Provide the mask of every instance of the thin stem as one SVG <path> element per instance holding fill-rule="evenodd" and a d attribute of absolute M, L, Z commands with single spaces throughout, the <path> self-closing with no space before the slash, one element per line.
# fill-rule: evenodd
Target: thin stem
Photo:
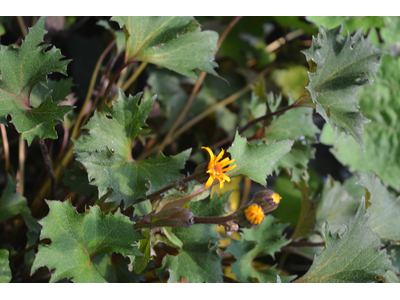
<path fill-rule="evenodd" d="M 239 130 L 239 134 L 243 133 L 246 130 L 255 124 L 266 119 L 282 114 L 288 110 L 289 110 L 297 106 L 296 102 L 293 104 L 276 111 L 272 113 L 270 113 L 255 119 L 251 121 Z"/>
<path fill-rule="evenodd" d="M 26 37 L 28 33 L 27 30 L 26 26 L 23 20 L 23 17 L 19 16 L 16 17 L 20 28 L 24 38 L 25 37 Z"/>
<path fill-rule="evenodd" d="M 11 261 L 23 255 L 28 252 L 37 248 L 41 242 L 37 242 L 37 243 L 25 249 L 24 249 L 16 254 L 12 256 L 9 257 L 9 261 Z"/>
<path fill-rule="evenodd" d="M 151 199 L 152 199 L 156 198 L 163 193 L 169 190 L 170 189 L 174 188 L 175 184 L 171 184 L 147 196 L 147 199 L 144 200 Z M 193 175 L 190 176 L 183 179 L 181 180 L 186 183 L 190 181 L 195 180 L 195 176 Z"/>
<path fill-rule="evenodd" d="M 198 80 L 192 90 L 190 96 L 183 109 L 172 125 L 167 134 L 161 143 L 158 149 L 158 156 L 162 152 L 169 142 L 170 138 L 177 127 L 181 122 L 189 109 L 205 78 L 208 72 L 203 71 L 200 75 Z M 230 23 L 224 31 L 221 36 L 217 44 L 217 48 L 219 48 L 226 37 L 231 30 L 234 26 L 242 17 L 235 17 Z M 214 53 L 214 57 L 215 55 L 217 53 Z"/>
<path fill-rule="evenodd" d="M 8 139 L 5 126 L 4 124 L 0 124 L 1 132 L 2 136 L 4 153 L 5 159 L 5 183 L 7 186 L 7 176 L 9 168 L 9 146 Z"/>
<path fill-rule="evenodd" d="M 123 84 L 121 89 L 124 91 L 126 91 L 131 84 L 137 79 L 143 70 L 144 70 L 148 63 L 146 62 L 142 62 L 135 72 L 132 75 L 127 81 Z M 116 101 L 118 97 L 118 92 L 112 99 L 110 102 Z"/>
<path fill-rule="evenodd" d="M 24 192 L 24 176 L 25 170 L 24 165 L 26 157 L 25 154 L 25 141 L 22 137 L 22 134 L 20 134 L 19 153 L 19 170 L 17 173 L 17 179 L 19 179 L 18 185 L 17 188 L 21 196 L 23 196 Z"/>
<path fill-rule="evenodd" d="M 117 52 L 116 56 L 112 59 L 107 71 L 105 75 L 103 75 L 100 84 L 100 88 L 96 96 L 94 101 L 92 103 L 90 111 L 88 114 L 86 114 L 82 122 L 82 124 L 86 124 L 86 123 L 88 119 L 91 115 L 91 111 L 92 113 L 94 111 L 96 106 L 99 99 L 102 94 L 105 87 L 105 81 L 108 77 L 118 58 L 120 54 L 121 53 Z"/>
<path fill-rule="evenodd" d="M 43 157 L 44 158 L 45 166 L 49 174 L 51 181 L 51 197 L 54 201 L 55 197 L 56 183 L 56 180 L 55 175 L 51 159 L 44 139 L 39 142 L 40 146 Z"/>
<path fill-rule="evenodd" d="M 94 71 L 93 71 L 90 83 L 84 103 L 80 111 L 73 129 L 71 134 L 71 138 L 76 138 L 78 135 L 78 130 L 79 130 L 81 126 L 81 122 L 85 110 L 84 109 L 90 100 L 95 84 L 99 70 L 104 59 L 107 54 L 112 48 L 115 44 L 116 42 L 114 39 L 107 47 L 100 56 L 96 64 Z"/>
<path fill-rule="evenodd" d="M 134 62 L 133 60 L 129 60 L 122 64 L 114 74 L 109 83 L 101 101 L 98 107 L 98 109 L 100 112 L 103 108 L 104 104 L 106 101 L 110 92 L 112 86 L 116 79 L 120 74 L 122 70 L 130 64 Z"/>

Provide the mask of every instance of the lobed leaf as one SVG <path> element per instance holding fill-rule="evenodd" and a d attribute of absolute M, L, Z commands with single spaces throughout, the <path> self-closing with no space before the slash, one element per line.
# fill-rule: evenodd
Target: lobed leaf
<path fill-rule="evenodd" d="M 226 174 L 230 177 L 236 176 L 240 174 L 244 175 L 266 187 L 266 177 L 272 173 L 272 168 L 279 159 L 289 152 L 294 142 L 290 140 L 285 140 L 267 145 L 255 146 L 250 145 L 245 138 L 240 136 L 238 132 L 236 132 L 235 139 L 228 151 L 234 160 L 237 166 Z"/>
<path fill-rule="evenodd" d="M 315 107 L 317 112 L 338 132 L 338 137 L 344 131 L 346 138 L 350 133 L 365 151 L 364 144 L 361 135 L 363 131 L 363 124 L 371 122 L 361 114 L 356 96 L 361 86 L 370 82 L 368 75 L 375 77 L 379 66 L 381 57 L 388 53 L 372 45 L 368 38 L 364 39 L 359 29 L 352 37 L 348 34 L 346 38 L 342 37 L 342 25 L 331 30 L 321 27 L 320 33 L 317 39 L 313 38 L 311 47 L 307 50 L 303 52 L 310 64 L 309 83 L 306 88 L 312 100 L 307 101 L 303 104 Z"/>
<path fill-rule="evenodd" d="M 390 270 L 397 273 L 399 272 L 393 266 L 385 249 L 381 249 L 382 245 L 378 234 L 371 232 L 370 223 L 370 214 L 365 212 L 365 201 L 363 197 L 360 204 L 357 212 L 354 218 L 344 225 L 345 231 L 331 234 L 328 223 L 324 222 L 322 226 L 322 232 L 325 242 L 325 248 L 320 255 L 316 256 L 312 265 L 308 272 L 295 282 L 316 282 L 335 283 L 358 282 L 373 282 L 377 281 L 377 275 L 387 279 L 386 271 Z"/>
<path fill-rule="evenodd" d="M 12 122 L 15 126 L 18 132 L 22 133 L 22 138 L 26 138 L 29 146 L 36 135 L 41 139 L 48 138 L 57 139 L 57 134 L 54 128 L 55 124 L 54 119 L 62 121 L 65 114 L 73 108 L 66 106 L 58 106 L 58 101 L 53 102 L 52 97 L 50 92 L 45 96 L 43 102 L 37 107 L 32 107 L 30 99 L 32 90 L 37 83 L 47 87 L 47 75 L 54 72 L 58 72 L 66 75 L 66 70 L 69 60 L 59 60 L 64 57 L 59 50 L 54 47 L 47 51 L 44 51 L 50 46 L 45 44 L 39 46 L 43 41 L 43 37 L 46 32 L 44 29 L 45 17 L 41 17 L 35 26 L 30 29 L 25 41 L 23 41 L 20 48 L 15 48 L 12 46 L 0 46 L 0 68 L 1 72 L 0 85 L 0 123 L 6 124 L 8 115 L 12 117 Z"/>
<path fill-rule="evenodd" d="M 43 239 L 48 238 L 52 241 L 51 245 L 39 245 L 39 249 L 32 267 L 31 275 L 40 267 L 45 266 L 50 269 L 56 269 L 51 277 L 50 282 L 60 281 L 63 278 L 72 278 L 74 282 L 106 282 L 92 260 L 100 254 L 106 253 L 110 254 L 115 252 L 130 257 L 140 255 L 135 244 L 142 236 L 134 231 L 132 227 L 133 223 L 126 216 L 122 215 L 119 209 L 114 215 L 110 214 L 104 215 L 98 206 L 90 207 L 86 214 L 78 214 L 72 206 L 69 200 L 65 202 L 53 201 L 46 201 L 50 210 L 49 214 L 39 222 L 43 226 L 40 238 Z"/>
<path fill-rule="evenodd" d="M 350 171 L 354 172 L 361 171 L 369 172 L 373 171 L 382 179 L 384 183 L 389 185 L 398 191 L 400 190 L 400 160 L 398 159 L 400 155 L 400 136 L 399 138 L 400 126 L 399 118 L 400 112 L 400 91 L 398 87 L 400 80 L 400 59 L 389 56 L 382 57 L 382 66 L 379 68 L 377 76 L 379 82 L 363 87 L 358 96 L 358 98 L 363 109 L 363 114 L 372 121 L 366 128 L 361 137 L 365 143 L 366 149 L 364 153 L 357 150 L 354 140 L 336 141 L 336 136 L 330 127 L 324 126 L 321 136 L 321 142 L 328 145 L 333 145 L 331 151 L 338 160 L 343 164 L 349 167 Z"/>
<path fill-rule="evenodd" d="M 133 140 L 140 134 L 149 132 L 140 128 L 146 125 L 145 121 L 155 101 L 155 96 L 139 105 L 138 105 L 142 93 L 127 98 L 120 89 L 118 103 L 114 103 L 113 110 L 106 107 L 100 112 L 96 112 L 85 127 L 89 132 L 82 135 L 78 141 L 74 140 L 76 159 L 84 165 L 88 173 L 89 182 L 98 187 L 99 198 L 110 192 L 110 196 L 107 201 L 120 203 L 124 199 L 125 208 L 131 206 L 138 198 L 146 198 L 146 195 L 156 191 L 183 177 L 178 171 L 184 167 L 186 161 L 190 156 L 191 148 L 173 157 L 165 157 L 162 153 L 159 157 L 138 161 L 134 161 L 131 153 Z"/>
<path fill-rule="evenodd" d="M 199 69 L 214 75 L 218 76 L 214 69 L 217 65 L 214 61 L 213 53 L 217 48 L 218 34 L 213 31 L 201 31 L 194 18 L 190 17 L 177 16 L 167 17 L 124 16 L 122 17 L 112 17 L 110 21 L 116 21 L 124 30 L 126 38 L 126 61 L 133 60 L 143 61 L 159 65 L 189 77 L 197 77 L 192 70 Z"/>

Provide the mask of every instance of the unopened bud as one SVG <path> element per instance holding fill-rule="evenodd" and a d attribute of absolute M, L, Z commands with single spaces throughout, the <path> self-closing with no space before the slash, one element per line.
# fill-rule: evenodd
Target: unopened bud
<path fill-rule="evenodd" d="M 282 198 L 278 194 L 271 190 L 264 190 L 254 194 L 252 202 L 258 204 L 262 209 L 264 213 L 266 213 L 274 210 L 278 207 L 279 203 Z"/>
<path fill-rule="evenodd" d="M 198 165 L 195 170 L 194 175 L 197 181 L 201 184 L 202 184 L 206 183 L 210 176 L 208 173 L 206 173 L 208 169 L 208 163 L 204 163 L 199 165 Z"/>
<path fill-rule="evenodd" d="M 191 227 L 194 223 L 194 214 L 189 210 L 185 208 L 177 207 L 170 208 L 164 209 L 157 213 L 152 215 L 151 222 L 151 228 L 160 227 Z"/>
<path fill-rule="evenodd" d="M 181 179 L 177 180 L 174 183 L 174 188 L 179 191 L 180 191 L 184 190 L 186 186 L 184 181 Z"/>
<path fill-rule="evenodd" d="M 261 224 L 263 220 L 265 215 L 262 208 L 257 204 L 253 203 L 245 206 L 239 209 L 237 214 L 240 227 L 241 226 L 250 229 L 250 228 L 254 228 Z"/>

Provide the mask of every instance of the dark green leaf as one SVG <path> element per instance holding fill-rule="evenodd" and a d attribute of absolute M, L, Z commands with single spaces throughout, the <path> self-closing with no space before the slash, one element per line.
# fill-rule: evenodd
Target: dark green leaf
<path fill-rule="evenodd" d="M 48 238 L 52 241 L 51 245 L 40 245 L 39 249 L 32 267 L 31 275 L 41 266 L 45 266 L 49 269 L 56 268 L 56 271 L 52 274 L 50 282 L 54 282 L 64 278 L 73 278 L 74 282 L 106 282 L 91 260 L 95 257 L 103 253 L 119 253 L 125 256 L 133 256 L 138 254 L 136 243 L 142 236 L 133 230 L 133 224 L 128 217 L 122 215 L 119 209 L 113 216 L 112 214 L 104 215 L 100 210 L 98 206 L 91 207 L 85 214 L 78 214 L 71 204 L 69 200 L 65 202 L 53 201 L 46 201 L 50 209 L 49 214 L 39 222 L 43 226 L 40 239 Z"/>
<path fill-rule="evenodd" d="M 153 63 L 187 76 L 192 77 L 197 77 L 192 70 L 199 69 L 214 75 L 218 76 L 214 69 L 217 65 L 213 60 L 213 52 L 217 49 L 218 33 L 211 31 L 201 31 L 193 17 L 146 17 L 142 16 L 136 17 L 124 17 L 112 17 L 111 21 L 116 21 L 124 29 L 126 37 L 126 56 L 127 60 L 135 60 Z"/>
<path fill-rule="evenodd" d="M 107 201 L 120 203 L 123 199 L 125 207 L 129 207 L 139 198 L 146 198 L 146 195 L 156 191 L 183 177 L 178 171 L 184 167 L 186 161 L 190 156 L 191 148 L 173 157 L 165 157 L 162 153 L 159 157 L 138 161 L 134 161 L 131 153 L 133 140 L 140 134 L 149 132 L 140 128 L 146 125 L 145 121 L 155 101 L 154 97 L 138 105 L 141 94 L 128 98 L 120 91 L 118 102 L 114 104 L 113 110 L 106 107 L 100 112 L 96 112 L 84 128 L 90 131 L 82 136 L 79 141 L 74 140 L 77 158 L 86 168 L 91 184 L 98 187 L 100 198 L 111 190 L 111 194 Z"/>
<path fill-rule="evenodd" d="M 49 138 L 57 139 L 57 134 L 54 128 L 55 124 L 54 119 L 63 120 L 64 115 L 73 108 L 72 107 L 62 106 L 58 106 L 58 101 L 53 102 L 51 94 L 49 92 L 38 107 L 31 108 L 30 98 L 32 90 L 37 83 L 47 87 L 47 75 L 54 72 L 58 72 L 66 75 L 66 67 L 70 60 L 61 60 L 63 57 L 59 49 L 53 48 L 45 52 L 49 45 L 45 45 L 37 46 L 43 42 L 43 38 L 46 31 L 44 30 L 45 18 L 41 17 L 35 26 L 30 29 L 29 33 L 20 48 L 1 46 L 0 51 L 0 68 L 1 72 L 0 89 L 0 123 L 6 124 L 8 115 L 12 116 L 12 121 L 18 132 L 22 133 L 22 138 L 26 138 L 29 146 L 36 135 L 38 135 L 40 139 Z"/>
<path fill-rule="evenodd" d="M 111 255 L 107 253 L 104 253 L 97 256 L 93 259 L 93 263 L 96 267 L 100 274 L 107 282 L 112 283 L 138 283 L 143 280 L 143 279 L 146 274 L 146 270 L 150 267 L 151 263 L 141 274 L 137 274 L 128 270 L 129 259 L 115 254 Z"/>
<path fill-rule="evenodd" d="M 371 44 L 368 38 L 364 39 L 359 29 L 352 37 L 348 34 L 347 38 L 342 37 L 342 25 L 331 30 L 321 27 L 320 33 L 317 39 L 313 38 L 311 48 L 303 52 L 309 62 L 311 69 L 309 73 L 309 84 L 306 88 L 309 93 L 311 98 L 305 104 L 316 108 L 316 111 L 338 132 L 338 136 L 344 131 L 346 138 L 350 133 L 363 149 L 365 149 L 361 135 L 363 131 L 363 124 L 370 122 L 361 113 L 356 96 L 361 86 L 370 82 L 368 75 L 375 77 L 378 68 L 380 64 L 381 57 L 388 53 L 377 48 Z"/>
<path fill-rule="evenodd" d="M 226 249 L 225 253 L 229 253 L 235 256 L 236 261 L 232 266 L 232 273 L 234 273 L 238 279 L 244 282 L 253 282 L 253 278 L 255 278 L 260 282 L 276 282 L 276 276 L 280 273 L 273 267 L 267 270 L 258 270 L 254 268 L 252 263 L 257 256 L 264 255 L 270 255 L 274 257 L 275 252 L 280 251 L 280 249 L 289 243 L 282 234 L 283 230 L 287 227 L 287 224 L 279 224 L 275 218 L 268 214 L 264 219 L 260 226 L 254 229 L 243 229 L 242 241 L 231 239 L 231 243 Z M 297 276 L 281 276 L 281 279 L 285 282 L 289 282 Z"/>
<path fill-rule="evenodd" d="M 19 214 L 21 214 L 27 226 L 29 231 L 38 233 L 40 231 L 40 227 L 36 219 L 31 216 L 30 210 L 27 204 L 26 198 L 15 192 L 18 181 L 14 181 L 11 175 L 9 174 L 7 175 L 8 183 L 4 190 L 0 199 L 0 223 Z"/>
<path fill-rule="evenodd" d="M 356 143 L 352 140 L 341 141 L 341 140 L 335 142 L 336 136 L 330 127 L 324 126 L 321 137 L 321 140 L 324 144 L 333 145 L 332 152 L 341 163 L 349 167 L 351 171 L 355 172 L 359 171 L 374 172 L 387 184 L 399 191 L 400 189 L 400 162 L 399 158 L 400 148 L 400 142 L 399 138 L 400 126 L 399 118 L 400 114 L 400 91 L 399 87 L 400 77 L 400 59 L 388 56 L 382 57 L 382 65 L 377 73 L 378 82 L 362 88 L 358 96 L 364 114 L 372 123 L 365 126 L 365 131 L 361 136 L 365 144 L 366 148 L 364 153 L 357 150 Z"/>
<path fill-rule="evenodd" d="M 69 186 L 71 192 L 76 192 L 79 198 L 83 196 L 90 196 L 94 194 L 96 199 L 98 199 L 98 191 L 96 187 L 92 185 L 90 185 L 88 179 L 88 175 L 85 169 L 77 160 L 74 164 L 74 168 L 70 170 L 63 167 L 63 171 L 64 175 L 63 181 L 64 185 Z"/>
<path fill-rule="evenodd" d="M 285 140 L 267 145 L 255 146 L 250 145 L 245 138 L 240 136 L 237 131 L 234 141 L 228 151 L 231 155 L 237 166 L 232 170 L 227 172 L 228 177 L 232 177 L 240 174 L 247 176 L 254 181 L 266 186 L 266 177 L 272 173 L 272 168 L 277 161 L 283 156 L 290 151 L 293 141 L 289 140 Z"/>
<path fill-rule="evenodd" d="M 135 273 L 138 274 L 142 273 L 143 271 L 146 267 L 150 259 L 151 251 L 151 245 L 150 241 L 151 239 L 149 230 L 145 231 L 144 230 L 140 233 L 146 238 L 140 240 L 138 250 L 144 255 L 142 256 L 137 256 L 133 262 L 132 261 L 132 266 Z"/>
<path fill-rule="evenodd" d="M 370 221 L 370 214 L 365 212 L 365 199 L 362 200 L 355 217 L 345 224 L 345 228 L 344 232 L 340 233 L 331 234 L 328 223 L 324 222 L 322 230 L 326 246 L 319 256 L 316 256 L 312 265 L 308 272 L 296 282 L 316 282 L 335 283 L 358 282 L 373 282 L 377 281 L 376 275 L 387 278 L 386 271 L 390 270 L 398 272 L 393 266 L 391 261 L 386 253 L 386 249 L 380 250 L 381 246 L 379 235 L 372 232 L 369 225 Z"/>

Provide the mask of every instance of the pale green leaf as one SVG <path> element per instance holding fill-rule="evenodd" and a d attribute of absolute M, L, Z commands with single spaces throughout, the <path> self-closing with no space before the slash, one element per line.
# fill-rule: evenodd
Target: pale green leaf
<path fill-rule="evenodd" d="M 357 212 L 354 218 L 344 225 L 345 229 L 342 233 L 337 232 L 333 234 L 330 232 L 328 222 L 323 222 L 322 231 L 325 241 L 325 248 L 320 255 L 316 256 L 312 265 L 308 272 L 296 282 L 316 282 L 335 283 L 358 282 L 373 282 L 377 281 L 377 275 L 386 278 L 386 270 L 398 272 L 393 266 L 385 249 L 381 249 L 382 245 L 378 234 L 371 232 L 370 223 L 370 214 L 365 212 L 365 201 L 363 198 Z"/>
<path fill-rule="evenodd" d="M 362 31 L 365 35 L 370 27 L 374 27 L 381 28 L 385 26 L 384 21 L 384 17 L 378 16 L 307 16 L 306 19 L 311 22 L 315 23 L 318 26 L 323 26 L 327 28 L 333 28 L 341 25 L 342 23 L 345 30 L 351 33 L 356 31 L 362 27 L 363 31 Z"/>
<path fill-rule="evenodd" d="M 389 241 L 391 240 L 400 241 L 400 197 L 396 197 L 388 191 L 386 187 L 382 184 L 380 179 L 373 173 L 369 173 L 361 172 L 360 180 L 356 184 L 363 186 L 369 191 L 370 197 L 368 201 L 372 204 L 368 207 L 368 211 L 371 215 L 371 230 L 375 233 L 379 234 L 383 241 Z"/>
<path fill-rule="evenodd" d="M 155 101 L 154 97 L 138 105 L 141 94 L 127 98 L 120 90 L 118 103 L 114 103 L 113 109 L 109 109 L 106 105 L 100 113 L 96 111 L 84 129 L 88 129 L 89 133 L 84 133 L 78 141 L 74 140 L 75 147 L 74 149 L 77 156 L 77 160 L 83 164 L 87 170 L 90 183 L 98 187 L 99 198 L 110 192 L 110 196 L 107 201 L 120 203 L 123 199 L 125 207 L 130 207 L 138 198 L 146 198 L 146 195 L 156 191 L 183 177 L 179 172 L 184 166 L 190 154 L 191 148 L 173 157 L 165 157 L 162 153 L 159 157 L 138 161 L 134 161 L 131 153 L 133 140 L 140 134 L 149 132 L 140 128 L 146 125 L 145 121 Z"/>
<path fill-rule="evenodd" d="M 272 168 L 278 160 L 290 151 L 293 141 L 289 140 L 285 140 L 267 145 L 255 146 L 250 145 L 245 138 L 240 136 L 237 131 L 235 139 L 228 151 L 231 155 L 232 159 L 235 159 L 236 167 L 232 170 L 227 172 L 228 177 L 232 177 L 240 174 L 247 176 L 254 181 L 266 186 L 266 177 L 272 173 Z"/>
<path fill-rule="evenodd" d="M 275 218 L 268 214 L 256 229 L 243 229 L 243 233 L 242 240 L 238 241 L 231 238 L 231 243 L 224 252 L 234 255 L 236 262 L 232 264 L 232 270 L 231 272 L 235 274 L 236 278 L 244 282 L 253 282 L 253 278 L 254 278 L 263 283 L 268 282 L 276 282 L 276 276 L 280 273 L 273 267 L 266 270 L 259 270 L 254 268 L 253 262 L 256 257 L 262 255 L 269 255 L 273 257 L 275 253 L 291 241 L 286 240 L 282 234 L 283 230 L 287 227 L 287 224 L 279 224 Z M 289 282 L 296 276 L 281 276 L 281 279 L 285 282 Z"/>
<path fill-rule="evenodd" d="M 166 17 L 124 16 L 111 18 L 112 21 L 116 21 L 124 29 L 126 38 L 126 56 L 127 60 L 134 60 L 143 61 L 159 65 L 189 77 L 197 77 L 192 70 L 199 69 L 214 75 L 218 76 L 214 69 L 217 65 L 214 61 L 213 53 L 217 48 L 218 34 L 213 31 L 201 31 L 194 18 L 178 16 L 172 17 Z"/>
<path fill-rule="evenodd" d="M 48 215 L 39 222 L 42 226 L 41 239 L 47 238 L 51 239 L 51 245 L 40 245 L 39 249 L 32 267 L 31 275 L 41 266 L 45 266 L 49 269 L 56 269 L 51 277 L 50 282 L 58 281 L 63 278 L 72 278 L 74 282 L 106 282 L 91 260 L 95 257 L 103 253 L 119 253 L 125 256 L 138 255 L 136 243 L 142 236 L 134 231 L 132 227 L 133 223 L 118 210 L 114 215 L 111 214 L 105 215 L 101 212 L 98 206 L 91 207 L 85 214 L 78 214 L 68 199 L 66 202 L 52 201 L 47 201 L 50 211 Z"/>
<path fill-rule="evenodd" d="M 10 282 L 12 277 L 11 270 L 9 266 L 9 261 L 8 256 L 9 258 L 9 254 L 8 250 L 4 249 L 0 249 L 0 283 L 8 283 Z"/>
<path fill-rule="evenodd" d="M 44 51 L 50 46 L 45 44 L 38 46 L 43 40 L 44 34 L 47 32 L 44 30 L 45 18 L 41 17 L 35 26 L 30 29 L 29 33 L 19 49 L 12 46 L 0 46 L 0 68 L 1 72 L 0 83 L 0 123 L 6 124 L 7 120 L 7 115 L 11 115 L 12 121 L 18 132 L 22 133 L 22 138 L 26 138 L 29 146 L 36 135 L 41 139 L 48 138 L 57 139 L 57 134 L 54 128 L 55 124 L 54 119 L 63 120 L 64 115 L 73 108 L 65 106 L 58 106 L 58 101 L 53 102 L 51 94 L 47 94 L 44 99 L 38 107 L 31 108 L 30 98 L 32 90 L 37 83 L 47 87 L 47 75 L 54 72 L 58 72 L 66 75 L 66 70 L 69 60 L 59 60 L 63 58 L 59 49 L 54 48 Z"/>
<path fill-rule="evenodd" d="M 313 38 L 311 48 L 303 52 L 310 65 L 311 69 L 309 73 L 309 83 L 306 88 L 312 98 L 303 104 L 315 107 L 317 112 L 338 132 L 338 137 L 344 131 L 346 138 L 350 133 L 363 149 L 365 149 L 361 135 L 363 131 L 363 124 L 370 121 L 361 114 L 356 96 L 361 86 L 370 82 L 368 75 L 375 77 L 378 68 L 380 64 L 381 57 L 387 53 L 371 44 L 368 38 L 364 39 L 359 29 L 353 36 L 342 37 L 342 25 L 331 30 L 321 27 L 320 33 L 317 39 Z"/>
<path fill-rule="evenodd" d="M 400 113 L 400 90 L 399 86 L 400 78 L 400 59 L 389 56 L 382 57 L 382 65 L 379 69 L 377 74 L 378 82 L 362 88 L 358 96 L 363 111 L 363 115 L 372 120 L 371 123 L 366 125 L 364 133 L 361 136 L 365 144 L 366 148 L 364 153 L 357 150 L 357 145 L 352 139 L 344 141 L 339 140 L 335 142 L 336 137 L 332 130 L 329 126 L 324 126 L 321 137 L 321 142 L 330 145 L 334 145 L 331 151 L 342 164 L 348 166 L 351 172 L 363 171 L 368 172 L 373 171 L 387 184 L 399 191 L 400 189 L 400 162 L 399 158 L 400 154 L 400 123 L 399 119 Z"/>
<path fill-rule="evenodd" d="M 312 119 L 312 108 L 300 107 L 289 110 L 282 115 L 275 118 L 265 131 L 265 141 L 268 144 L 274 141 L 280 141 L 286 139 L 296 140 L 295 141 L 289 153 L 282 157 L 274 166 L 274 170 L 278 175 L 281 167 L 287 169 L 293 182 L 300 182 L 302 179 L 307 180 L 309 176 L 307 171 L 308 167 L 308 163 L 310 159 L 314 158 L 315 149 L 311 147 L 311 144 L 315 142 L 315 136 L 319 131 L 318 127 L 315 126 Z"/>
<path fill-rule="evenodd" d="M 318 204 L 317 213 L 317 228 L 320 229 L 324 221 L 327 221 L 332 232 L 335 232 L 340 229 L 343 229 L 343 224 L 348 223 L 349 218 L 354 216 L 357 211 L 359 205 L 359 201 L 354 198 L 346 189 L 345 187 L 340 184 L 340 182 L 335 181 L 329 176 L 323 188 L 321 198 Z"/>

